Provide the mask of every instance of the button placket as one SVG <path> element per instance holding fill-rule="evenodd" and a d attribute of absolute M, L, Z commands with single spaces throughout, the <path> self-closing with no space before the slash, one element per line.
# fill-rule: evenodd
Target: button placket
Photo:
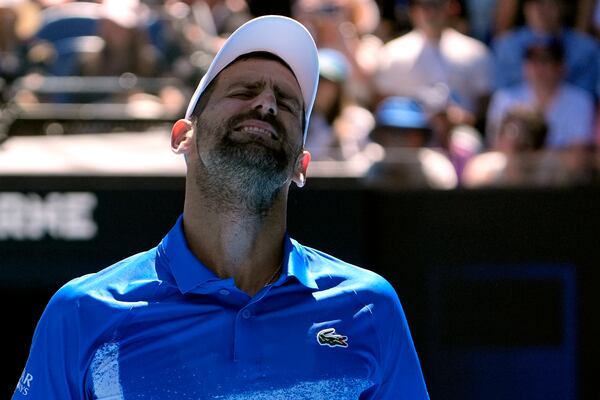
<path fill-rule="evenodd" d="M 260 304 L 268 293 L 272 286 L 267 286 L 263 291 L 259 293 L 244 306 L 239 311 L 235 322 L 234 347 L 234 361 L 239 362 L 251 362 L 256 364 L 261 362 L 262 352 L 261 346 L 257 346 L 256 343 L 258 333 L 257 329 L 260 330 L 259 323 L 256 319 L 258 310 L 260 309 Z"/>
<path fill-rule="evenodd" d="M 252 336 L 251 332 L 252 330 L 252 321 L 251 323 L 252 312 L 247 308 L 243 308 L 238 311 L 237 317 L 235 322 L 234 345 L 234 361 L 239 362 L 246 362 L 250 360 L 252 356 L 252 347 L 249 341 Z"/>

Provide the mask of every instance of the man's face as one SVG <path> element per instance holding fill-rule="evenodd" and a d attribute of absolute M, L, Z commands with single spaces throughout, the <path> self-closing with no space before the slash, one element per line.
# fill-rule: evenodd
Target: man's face
<path fill-rule="evenodd" d="M 527 24 L 534 30 L 546 33 L 554 32 L 561 28 L 562 8 L 561 0 L 530 0 L 525 3 L 523 10 Z"/>
<path fill-rule="evenodd" d="M 543 54 L 531 56 L 525 60 L 524 67 L 524 76 L 528 83 L 534 87 L 544 89 L 553 89 L 557 87 L 563 79 L 564 73 L 564 68 L 563 63 L 548 56 Z"/>
<path fill-rule="evenodd" d="M 221 174 L 224 179 L 231 178 L 248 185 L 259 183 L 268 191 L 282 187 L 291 178 L 303 145 L 302 119 L 303 115 L 303 97 L 299 86 L 292 72 L 278 61 L 255 58 L 236 62 L 221 72 L 216 83 L 213 91 L 196 123 L 196 145 L 200 161 L 209 173 Z"/>

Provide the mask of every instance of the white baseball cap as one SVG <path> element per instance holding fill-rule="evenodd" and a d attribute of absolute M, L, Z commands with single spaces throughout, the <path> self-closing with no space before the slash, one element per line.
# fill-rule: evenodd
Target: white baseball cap
<path fill-rule="evenodd" d="M 202 78 L 191 99 L 185 115 L 186 120 L 190 118 L 201 95 L 213 79 L 232 62 L 242 55 L 254 52 L 269 52 L 279 57 L 289 65 L 298 82 L 303 96 L 305 107 L 305 128 L 303 133 L 305 142 L 310 114 L 313 106 L 317 90 L 319 75 L 319 65 L 317 48 L 312 37 L 306 28 L 298 22 L 290 18 L 277 15 L 267 15 L 250 20 L 234 31 L 214 58 L 207 72 Z"/>

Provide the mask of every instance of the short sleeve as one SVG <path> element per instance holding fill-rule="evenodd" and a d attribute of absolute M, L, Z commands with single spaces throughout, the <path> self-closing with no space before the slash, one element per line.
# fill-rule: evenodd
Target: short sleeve
<path fill-rule="evenodd" d="M 380 381 L 361 396 L 361 399 L 376 399 L 380 400 L 405 399 L 417 400 L 429 398 L 425 382 L 418 357 L 404 312 L 394 289 L 389 283 L 385 282 L 385 296 L 381 301 L 388 303 L 375 308 L 377 314 L 374 320 L 376 324 L 375 328 L 381 345 L 380 354 Z"/>
<path fill-rule="evenodd" d="M 13 395 L 13 400 L 28 399 L 59 399 L 63 400 L 84 398 L 80 374 L 78 328 L 76 306 L 75 300 L 70 296 L 68 288 L 64 287 L 51 298 L 38 323 L 33 338 L 27 362 Z"/>

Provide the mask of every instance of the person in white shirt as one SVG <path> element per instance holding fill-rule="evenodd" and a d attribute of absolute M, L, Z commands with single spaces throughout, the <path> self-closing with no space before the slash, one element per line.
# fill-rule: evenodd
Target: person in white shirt
<path fill-rule="evenodd" d="M 379 52 L 379 67 L 375 73 L 373 79 L 375 90 L 380 98 L 391 96 L 405 96 L 415 98 L 424 89 L 442 84 L 448 86 L 455 110 L 453 116 L 456 124 L 465 123 L 473 124 L 485 114 L 485 106 L 492 90 L 492 62 L 491 53 L 483 43 L 467 36 L 448 26 L 449 18 L 449 0 L 410 0 L 410 16 L 415 29 L 389 42 Z"/>
<path fill-rule="evenodd" d="M 545 148 L 561 149 L 577 146 L 587 146 L 593 142 L 594 106 L 593 98 L 588 92 L 565 81 L 565 71 L 564 48 L 561 42 L 556 39 L 549 39 L 532 43 L 525 51 L 523 70 L 525 81 L 521 84 L 496 91 L 492 98 L 488 112 L 486 136 L 489 140 L 493 141 L 497 134 L 501 122 L 508 109 L 518 105 L 524 105 L 536 107 L 542 112 L 548 125 L 548 133 L 545 144 Z"/>

